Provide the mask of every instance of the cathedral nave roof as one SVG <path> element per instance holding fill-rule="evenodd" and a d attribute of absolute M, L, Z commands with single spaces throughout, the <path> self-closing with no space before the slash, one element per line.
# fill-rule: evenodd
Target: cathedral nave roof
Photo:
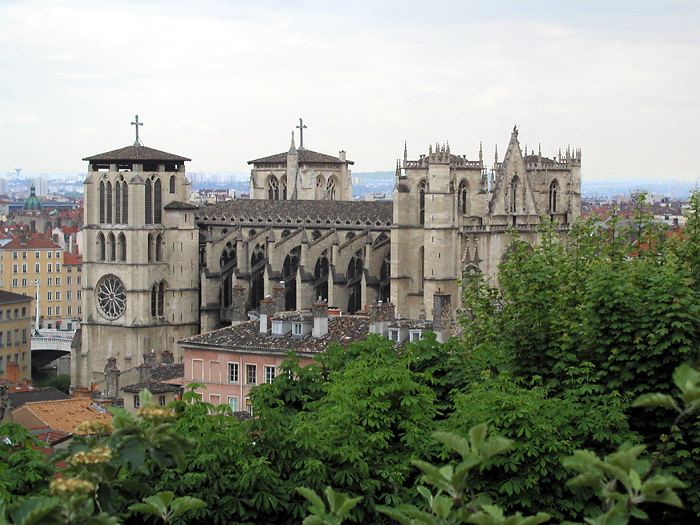
<path fill-rule="evenodd" d="M 190 161 L 191 159 L 181 156 L 165 152 L 144 146 L 131 145 L 126 147 L 88 157 L 81 159 L 84 161 L 136 161 L 142 160 L 151 161 Z"/>
<path fill-rule="evenodd" d="M 390 227 L 393 220 L 393 203 L 384 201 L 327 201 L 293 200 L 239 199 L 235 199 L 201 208 L 196 214 L 196 221 L 203 221 L 211 220 L 223 223 L 246 221 L 258 222 L 262 219 L 274 221 L 278 219 L 285 222 L 276 223 L 272 221 L 269 226 L 300 223 L 308 219 L 319 225 L 338 223 L 350 226 Z"/>
<path fill-rule="evenodd" d="M 342 161 L 340 158 L 306 149 L 299 149 L 298 152 L 299 163 L 324 164 L 354 164 L 354 161 Z M 288 152 L 284 152 L 273 155 L 249 161 L 248 164 L 286 164 L 287 160 Z"/>

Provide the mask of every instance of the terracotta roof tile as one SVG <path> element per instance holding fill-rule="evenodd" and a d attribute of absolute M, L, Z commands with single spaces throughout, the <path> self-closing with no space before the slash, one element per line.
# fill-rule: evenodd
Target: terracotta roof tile
<path fill-rule="evenodd" d="M 98 420 L 111 421 L 112 417 L 109 412 L 98 410 L 93 404 L 91 399 L 87 398 L 70 398 L 63 400 L 32 402 L 27 403 L 18 409 L 13 410 L 13 413 L 19 410 L 29 410 L 38 418 L 51 428 L 57 430 L 72 433 L 77 433 L 76 428 L 81 422 Z"/>
<path fill-rule="evenodd" d="M 34 238 L 26 238 L 24 244 L 20 238 L 15 238 L 11 241 L 2 247 L 5 250 L 32 250 L 43 249 L 62 250 L 61 246 L 57 245 L 53 240 L 45 237 L 36 237 Z"/>
<path fill-rule="evenodd" d="M 75 254 L 64 252 L 64 265 L 81 265 L 83 261 L 83 256 L 80 254 Z"/>

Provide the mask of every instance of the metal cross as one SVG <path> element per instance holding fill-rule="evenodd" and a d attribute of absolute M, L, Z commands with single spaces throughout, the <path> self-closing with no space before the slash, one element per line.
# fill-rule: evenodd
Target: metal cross
<path fill-rule="evenodd" d="M 138 119 L 138 115 L 135 115 L 135 122 L 130 122 L 132 123 L 130 124 L 135 126 L 136 135 L 136 139 L 134 143 L 134 146 L 138 146 L 142 145 L 141 141 L 139 139 L 139 126 L 143 126 L 143 123 L 140 123 Z"/>
<path fill-rule="evenodd" d="M 300 120 L 299 118 L 300 123 L 296 128 L 300 129 L 300 144 L 299 149 L 306 149 L 304 148 L 303 139 L 303 129 L 307 129 L 307 126 L 303 124 L 303 121 L 301 117 Z"/>

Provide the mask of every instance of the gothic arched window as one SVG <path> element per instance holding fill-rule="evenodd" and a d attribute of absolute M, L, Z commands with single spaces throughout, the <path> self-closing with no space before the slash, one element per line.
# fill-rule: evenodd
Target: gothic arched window
<path fill-rule="evenodd" d="M 116 261 L 116 245 L 114 233 L 110 232 L 107 236 L 107 252 L 109 261 Z"/>
<path fill-rule="evenodd" d="M 163 318 L 164 315 L 164 296 L 166 288 L 166 284 L 165 281 L 161 281 L 158 290 L 157 306 L 158 310 L 158 315 Z"/>
<path fill-rule="evenodd" d="M 517 213 L 517 202 L 518 182 L 518 177 L 515 175 L 511 181 L 510 188 L 510 213 Z"/>
<path fill-rule="evenodd" d="M 281 196 L 282 200 L 287 200 L 287 179 L 286 175 L 281 178 L 280 182 Z"/>
<path fill-rule="evenodd" d="M 118 260 L 124 262 L 126 261 L 126 239 L 124 233 L 120 233 L 117 239 L 117 248 Z"/>
<path fill-rule="evenodd" d="M 458 190 L 458 212 L 465 216 L 468 212 L 468 189 L 466 181 L 462 180 L 459 185 Z"/>
<path fill-rule="evenodd" d="M 328 287 L 329 265 L 326 251 L 325 250 L 316 262 L 314 272 L 315 281 L 314 285 L 314 301 L 319 300 L 328 300 Z"/>
<path fill-rule="evenodd" d="M 145 183 L 145 224 L 153 224 L 152 205 L 152 184 L 150 179 L 147 179 Z"/>
<path fill-rule="evenodd" d="M 102 232 L 99 232 L 97 236 L 97 244 L 98 260 L 103 261 L 105 260 L 106 251 L 105 248 L 105 238 Z"/>
<path fill-rule="evenodd" d="M 105 220 L 105 210 L 106 206 L 105 199 L 105 183 L 103 179 L 99 184 L 99 222 L 104 224 Z"/>
<path fill-rule="evenodd" d="M 549 208 L 551 213 L 557 213 L 558 209 L 557 203 L 558 191 L 558 181 L 554 180 L 551 184 L 549 188 Z"/>
<path fill-rule="evenodd" d="M 328 180 L 326 187 L 326 199 L 329 200 L 336 200 L 336 180 L 334 177 L 330 177 Z"/>
<path fill-rule="evenodd" d="M 425 196 L 427 189 L 427 184 L 425 180 L 422 180 L 419 184 L 418 188 L 419 190 L 419 224 L 424 226 L 425 222 Z"/>
<path fill-rule="evenodd" d="M 161 183 L 160 179 L 156 179 L 154 185 L 154 189 L 153 220 L 154 224 L 162 224 L 162 192 Z"/>
<path fill-rule="evenodd" d="M 362 282 L 363 268 L 362 251 L 358 250 L 351 259 L 348 265 L 347 272 L 347 285 L 349 289 L 348 313 L 351 315 L 362 308 Z"/>
<path fill-rule="evenodd" d="M 150 233 L 148 235 L 147 244 L 148 242 L 147 249 L 147 258 L 148 262 L 153 262 L 154 260 L 154 256 L 155 252 L 154 247 L 155 242 L 154 238 L 154 234 Z"/>
<path fill-rule="evenodd" d="M 121 221 L 121 183 L 118 179 L 115 183 L 114 191 L 115 203 L 115 223 L 120 225 Z"/>
<path fill-rule="evenodd" d="M 106 223 L 112 223 L 112 185 L 110 181 L 107 181 L 106 188 L 106 196 L 107 200 L 106 205 Z"/>
<path fill-rule="evenodd" d="M 268 200 L 279 200 L 279 186 L 277 178 L 272 174 L 268 179 L 267 186 L 268 196 Z"/>
<path fill-rule="evenodd" d="M 155 239 L 155 261 L 163 261 L 163 254 L 164 240 L 163 235 L 159 233 Z"/>
<path fill-rule="evenodd" d="M 176 189 L 176 182 L 175 177 L 173 174 L 170 178 L 169 183 L 169 190 L 170 194 L 174 194 Z"/>
<path fill-rule="evenodd" d="M 128 224 L 128 186 L 125 180 L 122 184 L 122 224 Z"/>
<path fill-rule="evenodd" d="M 159 283 L 154 284 L 151 289 L 151 315 L 154 317 L 164 317 L 164 296 L 167 284 L 164 280 Z"/>
<path fill-rule="evenodd" d="M 315 200 L 325 200 L 326 183 L 325 179 L 321 174 L 316 177 Z"/>

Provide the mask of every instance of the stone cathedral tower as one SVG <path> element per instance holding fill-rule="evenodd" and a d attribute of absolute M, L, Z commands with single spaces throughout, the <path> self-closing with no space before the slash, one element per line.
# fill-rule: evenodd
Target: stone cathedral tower
<path fill-rule="evenodd" d="M 185 163 L 189 159 L 143 146 L 138 139 L 134 145 L 82 159 L 89 162 L 88 175 L 84 183 L 85 235 L 82 341 L 72 354 L 72 378 L 74 386 L 89 386 L 91 382 L 103 380 L 102 370 L 109 357 L 116 357 L 119 369 L 125 370 L 142 364 L 142 353 L 152 351 L 158 355 L 167 350 L 175 353 L 175 361 L 179 362 L 178 348 L 175 341 L 199 332 L 198 231 L 195 221 L 194 206 L 188 204 L 189 184 L 185 174 Z"/>
<path fill-rule="evenodd" d="M 391 240 L 391 299 L 402 316 L 415 318 L 432 311 L 434 294 L 439 290 L 457 298 L 456 307 L 460 305 L 458 283 L 467 273 L 480 272 L 493 279 L 497 276 L 498 266 L 507 252 L 512 229 L 533 246 L 539 241 L 538 224 L 545 218 L 554 222 L 556 229 L 564 233 L 580 213 L 581 152 L 567 150 L 565 156 L 551 159 L 521 149 L 518 139 L 518 130 L 514 128 L 503 160 L 499 162 L 497 154 L 489 177 L 480 147 L 478 160 L 467 160 L 465 156 L 451 154 L 449 145 L 437 145 L 417 160 L 409 160 L 405 148 L 403 162 L 397 164 Z"/>

